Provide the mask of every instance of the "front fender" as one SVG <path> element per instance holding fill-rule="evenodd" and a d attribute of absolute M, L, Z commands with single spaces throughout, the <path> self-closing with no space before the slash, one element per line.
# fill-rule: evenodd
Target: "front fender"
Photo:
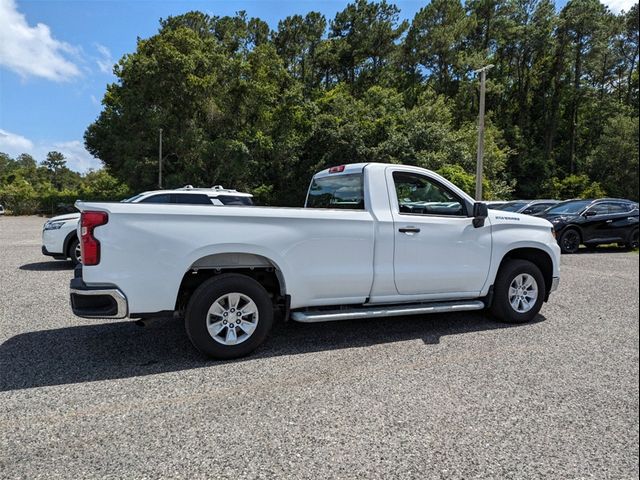
<path fill-rule="evenodd" d="M 493 231 L 493 243 L 492 256 L 489 274 L 481 293 L 483 295 L 487 295 L 490 288 L 495 282 L 500 265 L 504 258 L 511 252 L 517 249 L 526 248 L 541 250 L 550 257 L 552 264 L 552 277 L 560 277 L 560 249 L 549 228 L 513 227 L 499 227 Z"/>

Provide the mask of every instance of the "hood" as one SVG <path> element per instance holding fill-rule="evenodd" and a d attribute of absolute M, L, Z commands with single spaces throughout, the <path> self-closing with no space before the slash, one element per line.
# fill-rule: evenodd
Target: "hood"
<path fill-rule="evenodd" d="M 58 222 L 62 221 L 79 220 L 80 218 L 80 214 L 79 212 L 77 213 L 68 214 L 56 216 L 49 219 L 48 222 Z"/>
<path fill-rule="evenodd" d="M 556 214 L 546 214 L 542 213 L 536 216 L 539 218 L 542 218 L 549 221 L 553 224 L 561 224 L 572 220 L 580 216 L 577 214 L 560 213 Z"/>
<path fill-rule="evenodd" d="M 538 227 L 551 228 L 552 224 L 546 219 L 523 214 L 489 209 L 489 218 L 492 225 L 510 225 L 526 227 Z"/>

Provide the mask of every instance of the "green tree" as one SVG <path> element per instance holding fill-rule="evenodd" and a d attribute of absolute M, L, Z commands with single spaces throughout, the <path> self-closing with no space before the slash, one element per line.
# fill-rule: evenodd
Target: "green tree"
<path fill-rule="evenodd" d="M 600 183 L 607 192 L 613 196 L 638 200 L 639 196 L 639 153 L 640 149 L 639 140 L 640 135 L 638 119 L 622 114 L 609 119 L 600 141 L 591 154 L 588 161 L 588 170 L 591 178 Z"/>
<path fill-rule="evenodd" d="M 42 166 L 46 168 L 50 172 L 51 176 L 51 181 L 53 185 L 55 185 L 58 190 L 60 190 L 61 186 L 58 180 L 58 176 L 60 171 L 66 168 L 66 160 L 63 154 L 59 152 L 55 151 L 50 151 L 47 155 L 46 159 L 42 162 Z"/>

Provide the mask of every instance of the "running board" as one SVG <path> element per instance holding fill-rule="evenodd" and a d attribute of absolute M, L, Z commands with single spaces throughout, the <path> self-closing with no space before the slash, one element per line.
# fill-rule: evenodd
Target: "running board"
<path fill-rule="evenodd" d="M 350 309 L 328 310 L 318 310 L 296 311 L 291 313 L 291 318 L 296 321 L 306 323 L 373 318 L 436 313 L 444 313 L 485 309 L 485 304 L 479 300 L 473 300 L 471 301 L 463 301 L 441 302 L 370 307 L 358 307 Z"/>

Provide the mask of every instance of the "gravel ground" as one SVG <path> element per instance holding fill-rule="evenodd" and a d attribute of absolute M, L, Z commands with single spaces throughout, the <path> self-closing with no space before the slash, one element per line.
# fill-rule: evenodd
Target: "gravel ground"
<path fill-rule="evenodd" d="M 297 478 L 387 478 L 638 478 L 638 253 L 607 252 L 563 257 L 561 286 L 533 324 L 505 327 L 478 313 L 308 325 L 292 323 L 277 326 L 269 339 L 252 357 L 234 362 L 207 361 L 192 350 L 179 321 L 160 319 L 144 328 L 127 321 L 88 321 L 73 316 L 68 305 L 68 282 L 73 273 L 68 263 L 50 260 L 40 254 L 40 229 L 44 219 L 34 217 L 0 218 L 0 478 Z"/>

